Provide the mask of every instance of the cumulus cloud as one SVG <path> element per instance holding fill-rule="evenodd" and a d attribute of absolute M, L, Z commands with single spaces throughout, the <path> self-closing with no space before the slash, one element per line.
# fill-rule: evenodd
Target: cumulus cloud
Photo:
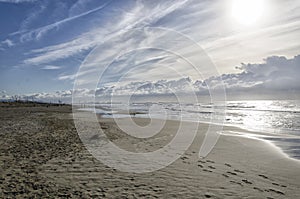
<path fill-rule="evenodd" d="M 77 96 L 94 96 L 98 97 L 116 95 L 158 95 L 177 93 L 184 93 L 195 92 L 198 94 L 207 94 L 209 84 L 210 89 L 217 89 L 222 88 L 220 83 L 224 83 L 227 91 L 231 92 L 249 91 L 253 92 L 266 91 L 279 91 L 283 94 L 292 89 L 300 91 L 300 54 L 290 59 L 283 56 L 274 56 L 268 57 L 261 63 L 242 63 L 238 68 L 241 72 L 233 74 L 226 74 L 216 77 L 211 77 L 204 80 L 194 79 L 190 77 L 186 77 L 175 79 L 167 79 L 151 81 L 147 80 L 141 81 L 135 81 L 127 83 L 121 82 L 109 83 L 102 85 L 95 90 L 85 89 L 79 89 L 75 91 L 70 90 L 64 91 L 59 91 L 52 93 L 38 93 L 20 96 L 21 99 L 30 99 L 44 101 L 53 101 L 61 100 L 65 102 L 71 102 L 72 94 L 75 92 Z M 61 75 L 60 80 L 74 79 L 76 75 Z M 10 97 L 5 91 L 1 91 L 2 99 L 10 99 Z M 221 78 L 223 82 L 219 82 Z"/>
<path fill-rule="evenodd" d="M 224 74 L 220 76 L 208 78 L 204 80 L 198 80 L 200 79 L 193 80 L 189 77 L 172 80 L 144 81 L 132 82 L 128 84 L 119 86 L 103 87 L 98 90 L 97 94 L 109 94 L 110 92 L 114 92 L 114 94 L 128 94 L 132 93 L 141 94 L 161 94 L 173 91 L 185 92 L 194 91 L 199 93 L 207 91 L 209 85 L 211 89 L 217 89 L 222 88 L 221 83 L 223 83 L 226 89 L 231 92 L 248 91 L 246 90 L 257 91 L 261 90 L 276 91 L 280 90 L 282 91 L 294 89 L 300 90 L 300 54 L 290 59 L 283 56 L 274 56 L 268 57 L 261 63 L 250 63 L 246 64 L 242 63 L 241 66 L 237 67 L 241 72 L 232 74 Z M 219 81 L 221 77 L 222 82 Z"/>
<path fill-rule="evenodd" d="M 150 81 L 146 81 L 132 82 L 128 84 L 122 85 L 124 84 L 118 84 L 111 86 L 106 86 L 99 88 L 95 92 L 97 96 L 99 96 L 103 95 L 108 96 L 112 94 L 115 95 L 126 95 L 130 94 L 141 95 L 167 94 L 170 94 L 174 92 L 185 93 L 191 92 L 195 90 L 194 84 L 190 77 L 185 77 L 187 78 L 182 78 L 174 80 L 161 80 L 152 82 Z"/>
<path fill-rule="evenodd" d="M 52 102 L 56 103 L 60 101 L 61 101 L 69 103 L 71 102 L 72 90 L 68 90 L 64 91 L 59 91 L 48 93 L 45 92 L 28 94 L 16 95 L 1 94 L 1 96 L 0 100 L 15 100 L 15 99 L 27 101 L 33 101 Z"/>
<path fill-rule="evenodd" d="M 0 91 L 1 98 L 4 99 L 8 99 L 9 97 L 9 95 L 7 95 L 5 90 L 1 90 L 3 91 Z"/>
<path fill-rule="evenodd" d="M 300 81 L 299 77 L 300 73 L 300 55 L 298 55 L 290 59 L 283 56 L 272 56 L 265 59 L 263 63 L 255 64 L 250 63 L 246 64 L 242 63 L 239 69 L 243 71 L 242 73 L 236 74 L 235 78 L 242 83 L 251 87 L 255 86 L 258 87 L 258 84 L 261 88 L 272 89 L 300 89 Z M 222 77 L 225 82 L 228 82 L 234 78 L 229 75 Z M 234 84 L 238 85 L 237 82 L 233 82 L 233 86 Z"/>

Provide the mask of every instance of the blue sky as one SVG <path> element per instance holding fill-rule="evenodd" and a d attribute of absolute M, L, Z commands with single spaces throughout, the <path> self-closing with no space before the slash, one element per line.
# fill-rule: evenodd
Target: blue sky
<path fill-rule="evenodd" d="M 0 0 L 0 91 L 9 95 L 18 94 L 64 91 L 72 89 L 75 75 L 79 67 L 91 50 L 103 42 L 109 42 L 115 37 L 119 38 L 117 43 L 111 43 L 117 50 L 121 44 L 136 45 L 135 40 L 139 41 L 139 36 L 129 38 L 127 32 L 135 28 L 158 27 L 172 29 L 190 37 L 202 47 L 214 63 L 221 74 L 242 74 L 258 66 L 269 67 L 272 72 L 277 71 L 287 75 L 287 79 L 294 78 L 294 72 L 300 73 L 298 64 L 299 58 L 295 58 L 300 52 L 300 2 L 295 0 L 265 0 L 263 12 L 256 22 L 250 25 L 241 24 L 232 16 L 231 5 L 232 1 L 214 0 L 210 1 L 206 0 L 158 1 L 109 0 L 105 1 L 95 0 Z M 146 51 L 124 55 L 112 64 L 112 75 L 108 76 L 106 82 L 115 81 L 118 75 L 119 65 L 123 65 L 122 70 L 130 71 L 131 65 L 139 63 L 143 66 L 137 73 L 134 81 L 145 80 L 145 73 L 151 69 L 154 75 L 148 81 L 155 81 L 172 78 L 169 72 L 161 70 L 175 58 L 162 52 L 144 50 Z M 254 75 L 250 85 L 257 85 L 261 79 Z M 184 70 L 184 64 L 177 67 L 178 71 Z M 186 72 L 185 76 L 194 76 Z M 293 79 L 292 84 L 299 83 Z M 155 42 L 163 42 L 150 38 Z M 167 50 L 173 46 L 166 46 Z M 256 12 L 255 9 L 248 12 Z M 269 77 L 275 78 L 273 74 Z M 271 63 L 270 60 L 276 61 Z M 157 66 L 156 70 L 153 65 Z"/>

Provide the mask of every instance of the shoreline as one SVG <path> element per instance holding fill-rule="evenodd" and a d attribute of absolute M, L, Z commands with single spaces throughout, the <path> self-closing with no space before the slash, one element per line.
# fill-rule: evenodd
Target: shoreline
<path fill-rule="evenodd" d="M 300 136 L 288 134 L 283 134 L 283 130 L 280 130 L 280 133 L 272 133 L 268 131 L 261 130 L 261 131 L 253 129 L 247 129 L 241 125 L 227 124 L 226 123 L 222 124 L 218 124 L 209 122 L 201 121 L 192 121 L 184 120 L 181 122 L 189 122 L 202 124 L 211 125 L 223 126 L 223 130 L 220 134 L 222 135 L 229 136 L 237 136 L 244 137 L 250 139 L 255 139 L 263 141 L 267 143 L 272 147 L 273 147 L 278 150 L 278 152 L 293 160 L 298 161 L 300 162 L 300 151 L 293 155 L 289 150 L 284 150 L 284 142 L 287 144 L 291 144 L 294 142 L 291 140 L 296 139 L 294 140 L 300 139 Z M 133 116 L 131 115 L 127 115 L 123 114 L 126 116 L 122 117 L 118 117 L 114 119 L 130 118 L 129 117 L 135 118 L 146 119 L 150 119 L 146 117 L 139 117 L 138 114 Z M 179 120 L 175 119 L 167 119 L 167 120 L 180 122 Z M 231 133 L 223 133 L 223 131 L 232 131 Z M 163 120 L 159 118 L 154 118 L 152 119 L 159 120 Z M 102 116 L 101 113 L 95 113 L 98 115 Z M 235 129 L 234 132 L 232 130 L 225 130 L 228 129 Z M 105 119 L 112 119 L 114 118 L 106 118 L 105 116 Z M 291 141 L 286 141 L 289 140 Z M 281 147 L 279 146 L 282 145 Z"/>
<path fill-rule="evenodd" d="M 118 197 L 131 198 L 247 198 L 297 198 L 300 194 L 300 165 L 293 161 L 283 156 L 263 142 L 235 136 L 221 136 L 211 153 L 206 158 L 199 158 L 198 153 L 208 124 L 201 124 L 195 140 L 181 157 L 168 166 L 154 172 L 137 174 L 119 171 L 102 163 L 91 155 L 85 147 L 79 137 L 74 125 L 71 106 L 45 106 L 27 107 L 21 106 L 10 108 L 0 106 L 0 132 L 1 136 L 0 143 L 0 183 L 0 198 L 61 198 L 65 197 L 78 198 L 114 198 Z M 100 124 L 110 140 L 118 146 L 130 151 L 138 151 L 147 152 L 152 151 L 168 143 L 177 127 L 178 121 L 168 121 L 162 132 L 148 139 L 135 139 L 123 133 L 111 119 L 101 119 Z M 136 119 L 139 124 L 144 125 L 150 120 Z M 97 142 L 98 137 L 91 137 L 92 141 Z"/>
<path fill-rule="evenodd" d="M 272 141 L 269 139 L 274 138 L 288 138 L 295 139 L 300 138 L 300 136 L 285 134 L 275 134 L 267 132 L 263 132 L 246 129 L 239 126 L 227 124 L 228 125 L 224 124 L 223 127 L 222 132 L 219 132 L 220 136 L 239 137 L 243 139 L 250 139 L 260 141 L 265 143 L 270 146 L 269 147 L 273 148 L 279 152 L 280 154 L 289 159 L 297 161 L 300 163 L 300 159 L 293 158 L 283 151 L 283 149 L 278 146 Z M 220 124 L 216 124 L 208 122 L 204 122 L 200 121 L 199 122 L 193 121 L 180 121 L 176 119 L 167 119 L 164 121 L 169 121 L 177 123 L 183 122 L 184 123 L 198 123 L 200 126 L 205 125 L 215 125 L 220 126 Z M 115 123 L 113 118 L 105 118 L 101 117 L 101 113 L 96 115 L 100 115 L 99 120 L 100 123 L 103 122 Z M 139 120 L 150 120 L 150 118 L 140 117 L 131 117 L 134 121 L 135 119 Z M 117 120 L 121 120 L 130 118 L 130 116 L 125 116 L 127 117 L 115 118 Z M 155 120 L 161 120 L 163 119 L 156 118 L 152 118 Z"/>
<path fill-rule="evenodd" d="M 300 159 L 295 158 L 290 156 L 289 153 L 285 152 L 284 151 L 284 150 L 275 143 L 269 139 L 262 135 L 257 134 L 253 133 L 247 133 L 240 131 L 228 131 L 226 132 L 222 132 L 221 135 L 227 136 L 238 137 L 255 140 L 263 142 L 267 145 L 270 145 L 267 147 L 270 147 L 277 151 L 278 151 L 279 155 L 281 155 L 288 159 L 289 159 L 296 162 L 300 164 Z M 274 136 L 268 136 L 271 137 L 276 137 Z M 280 140 L 280 137 L 279 138 Z"/>
<path fill-rule="evenodd" d="M 273 177 L 266 177 L 268 178 L 272 178 L 276 176 L 280 176 L 281 180 L 285 181 L 285 180 L 294 182 L 299 189 L 300 185 L 300 165 L 298 160 L 289 157 L 280 149 L 272 143 L 265 140 L 256 138 L 252 139 L 247 137 L 226 135 L 227 136 L 221 136 L 212 151 L 202 160 L 205 162 L 221 162 L 225 165 L 230 164 L 230 167 L 239 167 L 245 169 L 241 173 L 249 171 L 253 171 L 260 177 L 269 175 Z M 188 153 L 195 154 L 195 161 L 201 162 L 201 158 L 199 161 L 198 153 L 203 139 L 203 128 L 204 132 L 208 125 L 202 123 L 200 126 L 200 130 L 198 135 L 198 141 L 196 137 L 194 142 L 187 152 Z M 100 119 L 100 123 L 103 122 L 118 129 L 112 119 Z M 227 131 L 243 132 L 243 129 L 235 127 L 225 127 L 226 132 Z M 132 118 L 144 126 L 149 121 L 139 118 Z M 148 147 L 148 150 L 152 151 L 154 149 L 148 146 L 144 147 L 143 143 L 138 145 L 138 151 Z M 167 121 L 169 128 L 179 122 L 175 121 Z M 203 170 L 207 172 L 213 172 L 213 166 Z M 245 178 L 247 180 L 255 176 L 250 175 Z M 239 168 L 234 170 L 238 172 L 231 175 L 238 174 Z M 184 155 L 180 158 L 185 162 Z M 124 146 L 128 144 L 122 145 L 127 142 L 122 142 L 121 146 Z M 124 120 L 124 118 L 120 118 L 119 120 Z M 266 174 L 257 174 L 260 172 Z M 284 180 L 285 176 L 289 176 Z M 133 144 L 134 142 L 128 142 Z"/>

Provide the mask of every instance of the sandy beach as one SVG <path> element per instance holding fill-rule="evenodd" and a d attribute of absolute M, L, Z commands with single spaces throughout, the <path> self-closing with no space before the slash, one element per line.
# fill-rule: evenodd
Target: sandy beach
<path fill-rule="evenodd" d="M 194 143 L 179 159 L 167 167 L 154 172 L 140 174 L 121 172 L 105 165 L 93 157 L 86 149 L 79 138 L 73 122 L 71 106 L 66 105 L 26 104 L 14 104 L 1 103 L 0 110 L 0 132 L 1 136 L 0 143 L 0 198 L 136 198 L 297 198 L 300 194 L 300 162 L 289 158 L 277 148 L 266 142 L 256 139 L 251 139 L 240 136 L 222 135 L 212 152 L 204 160 L 198 157 L 199 149 L 208 125 L 201 124 Z M 130 151 L 153 151 L 170 140 L 179 124 L 175 121 L 168 121 L 161 133 L 148 139 L 140 139 L 127 136 L 121 131 L 112 119 L 100 119 L 101 126 L 107 136 L 117 145 Z M 244 130 L 232 127 L 225 127 L 223 132 L 245 132 Z M 135 119 L 137 124 L 146 125 L 149 121 L 145 119 Z"/>

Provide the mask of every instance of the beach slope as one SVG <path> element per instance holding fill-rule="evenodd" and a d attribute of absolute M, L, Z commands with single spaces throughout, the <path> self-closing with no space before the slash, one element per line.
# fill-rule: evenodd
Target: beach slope
<path fill-rule="evenodd" d="M 79 138 L 73 122 L 71 106 L 63 105 L 63 106 L 40 104 L 13 104 L 1 103 L 0 112 L 0 136 L 0 198 L 59 197 L 86 198 L 92 197 L 97 198 L 138 198 L 142 197 L 155 198 L 287 198 L 297 198 L 300 194 L 300 166 L 299 162 L 289 158 L 273 146 L 264 141 L 237 136 L 222 135 L 212 152 L 204 159 L 199 159 L 198 154 L 208 124 L 201 124 L 195 140 L 190 148 L 176 161 L 167 167 L 154 172 L 138 174 L 122 172 L 106 166 L 89 154 Z M 149 139 L 140 139 L 129 137 L 120 130 L 112 119 L 100 119 L 100 123 L 108 137 L 117 145 L 130 151 L 141 151 L 145 152 L 152 151 L 169 142 L 178 126 L 178 121 L 168 121 L 162 132 Z M 145 125 L 150 121 L 146 119 L 135 119 L 138 124 Z M 226 127 L 224 131 L 244 131 L 236 128 Z"/>

